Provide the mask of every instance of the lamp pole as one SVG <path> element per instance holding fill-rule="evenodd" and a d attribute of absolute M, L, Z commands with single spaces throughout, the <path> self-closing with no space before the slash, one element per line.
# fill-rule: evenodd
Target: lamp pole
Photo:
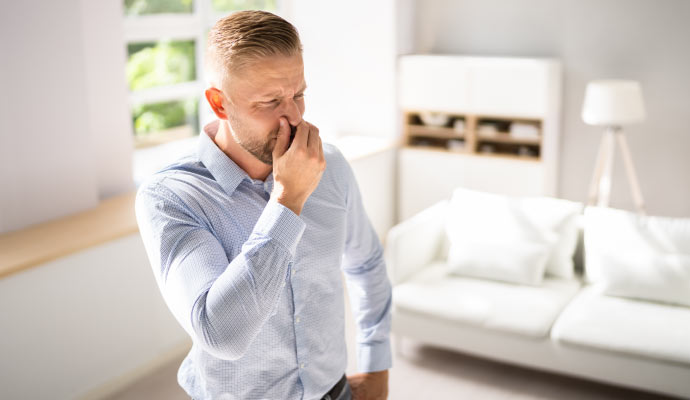
<path fill-rule="evenodd" d="M 646 213 L 643 199 L 627 142 L 620 126 L 610 125 L 605 127 L 605 131 L 601 141 L 594 172 L 590 185 L 589 192 L 589 199 L 588 204 L 603 207 L 607 207 L 609 203 L 612 178 L 612 170 L 614 161 L 615 149 L 615 143 L 617 142 L 620 148 L 628 180 L 635 204 L 637 210 L 641 215 Z"/>
<path fill-rule="evenodd" d="M 616 138 L 620 147 L 623 160 L 634 201 L 637 209 L 640 214 L 646 214 L 644 202 L 635 170 L 625 136 L 623 134 L 621 130 L 616 133 Z"/>

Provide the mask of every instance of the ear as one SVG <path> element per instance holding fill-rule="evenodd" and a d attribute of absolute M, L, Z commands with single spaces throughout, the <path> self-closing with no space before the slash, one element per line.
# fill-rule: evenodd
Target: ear
<path fill-rule="evenodd" d="M 206 90 L 205 93 L 206 98 L 211 108 L 219 119 L 227 119 L 227 114 L 223 106 L 223 93 L 216 88 L 211 87 Z"/>

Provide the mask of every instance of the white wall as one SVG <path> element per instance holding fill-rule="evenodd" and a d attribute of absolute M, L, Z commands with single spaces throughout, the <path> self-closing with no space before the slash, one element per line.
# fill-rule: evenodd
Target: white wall
<path fill-rule="evenodd" d="M 394 178 L 396 172 L 397 152 L 390 141 L 382 140 L 375 140 L 369 137 L 344 137 L 336 144 L 350 161 L 351 166 L 361 192 L 363 205 L 371 223 L 383 243 L 388 231 L 395 223 L 396 210 L 395 206 L 396 198 L 396 182 Z M 374 152 L 360 157 L 355 155 L 358 150 L 369 148 Z"/>
<path fill-rule="evenodd" d="M 395 76 L 397 36 L 395 0 L 370 1 L 362 0 L 347 1 L 293 0 L 288 1 L 284 16 L 298 28 L 304 49 L 305 75 L 308 84 L 305 119 L 314 123 L 324 132 L 334 132 L 335 137 L 346 135 L 370 135 L 390 138 L 396 136 Z"/>
<path fill-rule="evenodd" d="M 29 2 L 15 1 L 4 5 L 0 18 L 0 183 L 3 191 L 0 200 L 0 233 L 22 228 L 29 225 L 76 212 L 94 206 L 100 198 L 131 188 L 131 129 L 128 119 L 124 70 L 125 50 L 122 40 L 122 21 L 121 2 L 94 2 L 74 0 L 59 1 L 40 0 Z"/>
<path fill-rule="evenodd" d="M 0 280 L 0 325 L 3 329 L 0 344 L 0 399 L 62 399 L 78 397 L 120 381 L 133 371 L 165 361 L 171 351 L 175 357 L 188 341 L 188 337 L 167 309 L 159 292 L 141 240 L 138 233 L 36 267 Z"/>
<path fill-rule="evenodd" d="M 620 78 L 640 80 L 649 116 L 645 123 L 624 128 L 629 144 L 649 213 L 673 216 L 690 216 L 690 135 L 687 130 L 690 125 L 690 48 L 687 41 L 690 36 L 690 2 L 685 0 L 472 0 L 418 0 L 414 29 L 416 33 L 415 52 L 519 56 L 544 56 L 561 58 L 564 68 L 563 107 L 559 187 L 559 197 L 585 202 L 602 130 L 583 124 L 580 115 L 585 85 L 589 80 L 601 78 Z M 620 155 L 616 156 L 610 206 L 627 209 L 634 209 Z"/>
<path fill-rule="evenodd" d="M 93 153 L 97 160 L 96 167 L 99 197 L 103 199 L 133 189 L 132 166 L 133 134 L 128 99 L 128 94 L 125 70 L 127 55 L 124 41 L 123 12 L 123 1 L 96 1 L 82 0 L 82 17 L 83 31 L 82 38 L 84 43 L 88 107 L 88 128 L 92 137 Z"/>
<path fill-rule="evenodd" d="M 96 173 L 92 166 L 91 139 L 85 117 L 87 113 L 86 84 L 79 0 L 70 0 L 58 2 L 44 0 L 39 2 L 13 2 L 0 12 L 0 53 L 4 59 L 0 63 L 0 86 L 5 105 L 0 110 L 0 118 L 3 122 L 0 134 L 0 150 L 2 189 L 0 201 L 0 233 L 93 206 L 97 203 Z"/>

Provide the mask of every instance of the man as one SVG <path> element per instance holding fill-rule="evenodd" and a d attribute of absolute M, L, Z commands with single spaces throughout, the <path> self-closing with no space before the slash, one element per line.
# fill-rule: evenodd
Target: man
<path fill-rule="evenodd" d="M 159 172 L 140 187 L 136 203 L 138 223 L 161 293 L 175 317 L 193 340 L 193 347 L 178 371 L 178 382 L 193 399 L 386 399 L 388 390 L 388 371 L 391 366 L 390 331 L 391 286 L 386 275 L 381 246 L 364 211 L 355 179 L 347 162 L 334 147 L 322 144 L 317 127 L 301 119 L 305 110 L 302 48 L 296 29 L 284 19 L 266 12 L 250 11 L 234 13 L 218 22 L 209 33 L 205 67 L 211 84 L 205 95 L 218 120 L 206 126 L 200 136 L 197 156 L 185 158 Z M 358 373 L 345 378 L 346 356 L 341 270 L 345 274 L 358 329 L 357 342 Z"/>

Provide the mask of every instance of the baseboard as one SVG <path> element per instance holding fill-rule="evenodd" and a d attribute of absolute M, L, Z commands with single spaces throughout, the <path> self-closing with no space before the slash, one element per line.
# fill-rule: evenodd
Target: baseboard
<path fill-rule="evenodd" d="M 80 400 L 99 400 L 112 395 L 132 384 L 144 376 L 149 374 L 187 353 L 191 347 L 192 344 L 190 340 L 185 340 L 180 342 L 161 354 L 136 368 L 89 391 L 82 395 L 76 398 Z"/>

